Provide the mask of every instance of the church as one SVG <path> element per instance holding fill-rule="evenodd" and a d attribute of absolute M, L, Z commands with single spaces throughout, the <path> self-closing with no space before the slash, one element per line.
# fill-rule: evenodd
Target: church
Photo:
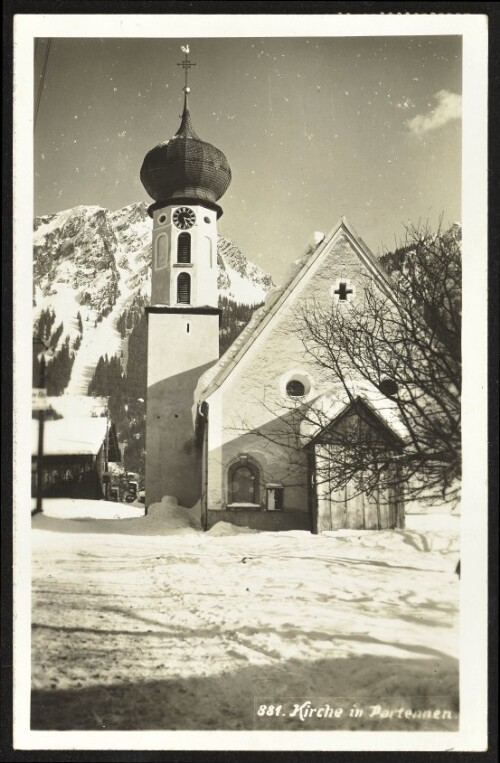
<path fill-rule="evenodd" d="M 383 442 L 389 459 L 404 446 L 405 432 L 389 404 L 380 405 L 381 391 L 354 382 L 353 393 L 347 396 L 344 387 L 304 352 L 296 316 L 312 302 L 337 309 L 360 297 L 367 279 L 388 296 L 391 289 L 390 278 L 348 221 L 342 217 L 314 250 L 296 265 L 286 284 L 272 292 L 231 347 L 219 358 L 219 316 L 217 278 L 217 222 L 223 212 L 219 202 L 231 182 L 231 170 L 223 151 L 197 137 L 188 108 L 187 74 L 191 65 L 187 52 L 183 65 L 186 75 L 182 121 L 174 136 L 151 149 L 144 158 L 140 176 L 145 189 L 154 201 L 148 209 L 152 220 L 152 287 L 148 318 L 146 450 L 146 507 L 169 494 L 185 507 L 200 505 L 202 525 L 206 531 L 219 520 L 260 530 L 308 530 L 314 533 L 344 528 L 377 529 L 404 527 L 404 499 L 398 489 L 381 488 L 378 494 L 361 494 L 347 485 L 340 491 L 329 484 L 329 434 L 336 429 L 346 431 L 358 419 Z M 316 419 L 299 414 L 305 410 L 322 411 Z"/>

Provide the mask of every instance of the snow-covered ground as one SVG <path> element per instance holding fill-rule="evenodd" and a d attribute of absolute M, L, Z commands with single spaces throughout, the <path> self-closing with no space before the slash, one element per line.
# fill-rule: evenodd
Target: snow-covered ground
<path fill-rule="evenodd" d="M 46 514 L 33 517 L 33 684 L 32 727 L 39 729 L 367 729 L 456 729 L 458 704 L 457 627 L 459 581 L 454 571 L 458 557 L 458 521 L 449 516 L 437 530 L 428 531 L 419 516 L 420 528 L 392 531 L 346 531 L 315 536 L 305 532 L 260 533 L 219 522 L 207 533 L 200 532 L 197 511 L 179 508 L 172 499 L 164 499 L 144 516 L 98 519 L 82 518 L 135 508 L 101 502 L 67 508 L 46 502 Z M 290 716 L 293 706 L 307 701 L 344 709 L 339 718 Z M 269 705 L 282 705 L 279 716 L 268 712 Z M 355 706 L 363 715 L 350 714 Z"/>
<path fill-rule="evenodd" d="M 113 520 L 143 517 L 145 513 L 145 505 L 122 503 L 112 501 L 71 498 L 44 498 L 42 508 L 44 515 L 44 522 L 55 519 L 72 520 L 85 520 L 89 519 L 106 520 Z M 63 530 L 67 531 L 71 525 L 62 523 Z M 32 497 L 32 510 L 36 505 L 36 499 Z M 100 522 L 95 527 L 101 527 Z"/>

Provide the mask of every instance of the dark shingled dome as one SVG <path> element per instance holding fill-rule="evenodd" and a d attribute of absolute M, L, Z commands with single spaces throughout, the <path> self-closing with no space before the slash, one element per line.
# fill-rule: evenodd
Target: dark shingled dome
<path fill-rule="evenodd" d="M 181 124 L 174 137 L 159 144 L 148 152 L 143 162 L 140 174 L 141 181 L 149 195 L 157 202 L 169 200 L 173 197 L 205 201 L 214 203 L 226 192 L 231 180 L 231 171 L 225 155 L 214 146 L 201 140 L 196 134 L 192 126 L 186 98 Z"/>

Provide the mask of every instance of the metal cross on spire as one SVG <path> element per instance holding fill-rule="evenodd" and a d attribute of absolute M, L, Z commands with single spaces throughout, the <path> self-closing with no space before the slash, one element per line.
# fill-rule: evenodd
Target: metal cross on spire
<path fill-rule="evenodd" d="M 186 95 L 191 91 L 188 85 L 188 73 L 191 67 L 196 65 L 196 63 L 189 61 L 189 45 L 184 45 L 186 46 L 181 46 L 181 50 L 186 55 L 183 61 L 176 64 L 183 67 L 185 74 L 185 84 L 183 89 Z"/>

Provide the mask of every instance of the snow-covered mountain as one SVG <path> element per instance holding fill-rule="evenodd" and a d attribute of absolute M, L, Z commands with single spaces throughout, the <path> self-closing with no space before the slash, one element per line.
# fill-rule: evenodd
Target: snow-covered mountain
<path fill-rule="evenodd" d="M 126 348 L 116 326 L 118 318 L 139 296 L 149 301 L 151 286 L 151 239 L 152 223 L 145 203 L 135 203 L 113 212 L 98 206 L 82 206 L 35 218 L 34 229 L 34 323 L 38 321 L 42 311 L 50 310 L 55 314 L 54 327 L 64 324 L 58 343 L 59 347 L 68 337 L 76 355 L 66 393 L 86 394 L 89 381 L 100 355 L 120 354 Z M 252 305 L 262 302 L 266 294 L 274 285 L 270 276 L 245 258 L 239 249 L 227 239 L 219 236 L 218 257 L 218 284 L 220 294 L 240 303 Z"/>
<path fill-rule="evenodd" d="M 239 303 L 253 305 L 263 302 L 268 291 L 275 287 L 272 278 L 256 265 L 248 261 L 236 245 L 226 238 L 218 236 L 218 286 L 220 295 L 225 296 Z"/>

